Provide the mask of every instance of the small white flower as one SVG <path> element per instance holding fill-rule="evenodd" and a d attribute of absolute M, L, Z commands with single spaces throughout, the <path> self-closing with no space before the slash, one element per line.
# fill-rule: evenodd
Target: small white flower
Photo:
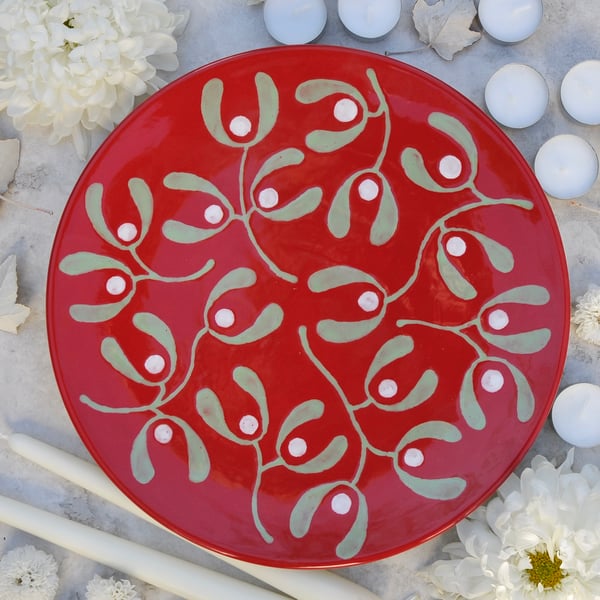
<path fill-rule="evenodd" d="M 575 331 L 582 339 L 593 344 L 600 345 L 600 287 L 592 285 L 582 297 L 578 298 L 575 310 L 572 317 L 572 322 L 576 327 Z"/>
<path fill-rule="evenodd" d="M 58 568 L 55 558 L 29 545 L 11 550 L 0 559 L 0 600 L 52 600 L 56 595 L 58 589 L 59 579 L 57 574 Z"/>
<path fill-rule="evenodd" d="M 16 128 L 21 130 L 28 126 L 40 126 L 50 130 L 49 143 L 54 144 L 65 138 L 72 138 L 80 157 L 86 157 L 89 147 L 89 130 L 101 127 L 109 131 L 131 111 L 136 97 L 152 92 L 165 84 L 157 75 L 157 70 L 173 71 L 178 68 L 174 35 L 186 24 L 187 15 L 170 13 L 162 0 L 28 0 L 24 1 L 0 0 L 0 110 L 6 109 Z"/>
<path fill-rule="evenodd" d="M 135 589 L 135 586 L 128 580 L 124 579 L 117 581 L 112 577 L 105 579 L 95 574 L 93 579 L 88 582 L 86 589 L 86 600 L 141 600 Z"/>
<path fill-rule="evenodd" d="M 585 465 L 579 474 L 572 471 L 573 449 L 558 469 L 541 456 L 534 458 L 531 468 L 525 469 L 520 478 L 512 474 L 487 506 L 480 508 L 456 527 L 460 542 L 449 544 L 444 549 L 450 556 L 450 560 L 441 560 L 433 564 L 426 575 L 433 585 L 432 594 L 435 598 L 458 600 L 470 599 L 485 600 L 595 600 L 600 597 L 600 470 L 592 465 Z"/>

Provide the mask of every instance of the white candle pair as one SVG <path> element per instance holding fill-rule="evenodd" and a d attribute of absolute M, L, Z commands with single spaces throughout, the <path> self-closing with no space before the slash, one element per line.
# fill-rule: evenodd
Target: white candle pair
<path fill-rule="evenodd" d="M 268 33 L 279 43 L 287 45 L 309 43 L 316 40 L 323 32 L 327 19 L 327 10 L 324 0 L 264 0 L 264 20 Z M 401 10 L 401 0 L 338 0 L 338 15 L 345 28 L 359 38 L 366 40 L 380 39 L 389 33 L 399 21 Z"/>
<path fill-rule="evenodd" d="M 195 565 L 169 562 L 157 566 L 157 561 L 166 555 L 159 554 L 138 553 L 138 545 L 8 499 L 0 498 L 0 521 L 63 546 L 75 552 L 181 596 L 187 600 L 218 600 L 239 598 L 246 600 L 283 600 L 280 595 L 227 577 Z M 8 445 L 17 454 L 82 487 L 137 516 L 157 525 L 155 521 L 126 497 L 104 474 L 99 467 L 29 436 L 17 433 L 7 436 Z M 223 555 L 207 551 L 215 556 L 298 600 L 379 600 L 374 594 L 349 580 L 324 570 L 307 571 L 267 567 L 245 562 Z M 173 577 L 191 587 L 176 592 L 171 586 Z"/>
<path fill-rule="evenodd" d="M 541 22 L 543 15 L 543 7 L 542 0 L 479 0 L 478 13 L 480 22 L 484 30 L 494 39 L 500 42 L 511 44 L 523 41 L 532 35 L 537 29 Z"/>

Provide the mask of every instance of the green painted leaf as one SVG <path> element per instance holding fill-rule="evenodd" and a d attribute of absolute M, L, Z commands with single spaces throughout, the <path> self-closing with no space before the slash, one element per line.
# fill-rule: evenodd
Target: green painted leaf
<path fill-rule="evenodd" d="M 86 212 L 93 227 L 100 237 L 113 246 L 119 248 L 126 247 L 118 241 L 109 229 L 107 225 L 103 214 L 102 207 L 103 185 L 99 183 L 94 183 L 89 186 L 86 192 L 85 201 Z"/>
<path fill-rule="evenodd" d="M 236 345 L 240 345 L 252 343 L 269 335 L 279 328 L 284 319 L 284 313 L 280 305 L 272 303 L 264 308 L 252 325 L 237 335 L 232 336 L 228 336 L 214 332 L 210 332 L 216 337 L 227 344 Z"/>
<path fill-rule="evenodd" d="M 293 465 L 287 464 L 287 468 L 292 471 L 307 474 L 321 473 L 335 466 L 341 459 L 344 455 L 348 447 L 348 442 L 346 437 L 342 435 L 338 435 L 330 441 L 326 448 L 317 455 L 303 464 Z"/>
<path fill-rule="evenodd" d="M 237 366 L 233 372 L 233 378 L 237 385 L 256 400 L 261 416 L 263 434 L 267 432 L 269 421 L 269 414 L 266 393 L 263 385 L 257 374 L 250 368 L 242 366 Z"/>
<path fill-rule="evenodd" d="M 467 155 L 471 166 L 471 180 L 476 175 L 478 167 L 478 153 L 476 145 L 472 136 L 465 126 L 457 119 L 449 115 L 439 112 L 434 112 L 429 115 L 428 121 L 431 126 L 445 133 L 455 141 L 463 148 Z"/>
<path fill-rule="evenodd" d="M 314 273 L 309 277 L 308 284 L 309 288 L 312 292 L 319 293 L 354 283 L 366 283 L 374 285 L 380 290 L 380 287 L 375 279 L 367 273 L 353 267 L 345 266 L 336 266 L 323 269 Z"/>
<path fill-rule="evenodd" d="M 480 361 L 475 361 L 465 373 L 462 383 L 459 395 L 459 405 L 464 419 L 471 428 L 477 430 L 483 430 L 486 425 L 486 418 L 480 406 L 475 393 L 473 380 L 474 372 Z"/>
<path fill-rule="evenodd" d="M 172 421 L 179 425 L 185 435 L 188 453 L 188 472 L 189 480 L 194 483 L 199 483 L 205 481 L 210 473 L 211 467 L 210 459 L 207 452 L 204 442 L 185 420 L 175 417 L 171 417 Z"/>
<path fill-rule="evenodd" d="M 324 320 L 320 321 L 317 325 L 317 332 L 321 338 L 328 342 L 339 343 L 345 343 L 355 341 L 365 337 L 375 330 L 382 320 L 384 315 L 383 311 L 382 313 L 371 319 L 358 321 L 346 321 Z"/>
<path fill-rule="evenodd" d="M 495 297 L 484 306 L 488 307 L 504 303 L 512 303 L 539 306 L 547 304 L 550 299 L 550 295 L 547 289 L 538 285 L 526 285 L 511 289 Z"/>
<path fill-rule="evenodd" d="M 462 275 L 454 265 L 448 259 L 444 250 L 441 245 L 438 245 L 437 259 L 439 272 L 444 282 L 450 291 L 456 296 L 464 300 L 473 300 L 477 295 L 477 291 Z"/>
<path fill-rule="evenodd" d="M 399 402 L 392 404 L 385 404 L 378 402 L 375 403 L 380 409 L 389 412 L 399 412 L 408 410 L 418 406 L 429 400 L 436 390 L 439 380 L 435 371 L 428 369 L 421 376 L 411 391 Z"/>
<path fill-rule="evenodd" d="M 539 329 L 511 335 L 500 335 L 488 333 L 487 331 L 480 330 L 481 335 L 491 344 L 495 346 L 516 354 L 530 354 L 538 352 L 544 348 L 548 343 L 551 337 L 551 330 L 546 328 Z"/>
<path fill-rule="evenodd" d="M 130 464 L 134 478 L 140 483 L 145 484 L 149 483 L 155 477 L 155 470 L 150 457 L 147 444 L 147 431 L 155 419 L 152 419 L 146 423 L 136 437 L 133 443 L 130 455 Z"/>
<path fill-rule="evenodd" d="M 222 231 L 223 227 L 219 228 L 202 228 L 186 224 L 176 220 L 168 220 L 163 223 L 162 230 L 164 236 L 171 241 L 184 244 L 193 244 L 210 238 Z"/>
<path fill-rule="evenodd" d="M 290 531 L 295 538 L 302 538 L 308 533 L 313 517 L 326 495 L 333 489 L 339 485 L 338 483 L 325 483 L 312 488 L 303 493 L 294 507 L 290 516 Z"/>
<path fill-rule="evenodd" d="M 101 353 L 104 359 L 117 371 L 132 381 L 146 385 L 155 385 L 141 375 L 135 368 L 129 360 L 115 338 L 109 337 L 105 337 L 101 344 Z"/>
<path fill-rule="evenodd" d="M 439 193 L 446 193 L 455 191 L 455 188 L 446 188 L 438 184 L 431 176 L 425 167 L 422 155 L 416 148 L 405 148 L 401 155 L 401 163 L 407 177 L 415 184 L 427 190 Z"/>
<path fill-rule="evenodd" d="M 412 427 L 401 439 L 397 446 L 397 451 L 399 452 L 408 445 L 423 439 L 435 439 L 453 443 L 462 439 L 462 435 L 459 429 L 452 424 L 444 421 L 428 421 Z"/>
<path fill-rule="evenodd" d="M 514 258 L 510 249 L 485 235 L 475 231 L 469 231 L 470 236 L 471 235 L 479 241 L 495 269 L 502 273 L 508 273 L 512 271 L 514 267 Z"/>
<path fill-rule="evenodd" d="M 279 452 L 283 443 L 293 430 L 310 421 L 320 419 L 324 413 L 324 403 L 320 400 L 316 399 L 312 399 L 303 402 L 295 407 L 284 420 L 281 426 L 277 439 L 276 446 Z"/>
<path fill-rule="evenodd" d="M 375 355 L 367 373 L 365 386 L 365 390 L 368 396 L 368 388 L 376 375 L 385 367 L 395 361 L 411 353 L 414 348 L 414 344 L 413 339 L 409 336 L 399 335 L 385 342 L 380 348 Z"/>
<path fill-rule="evenodd" d="M 233 212 L 232 206 L 228 199 L 213 183 L 206 179 L 191 173 L 181 172 L 172 172 L 165 176 L 163 182 L 166 187 L 173 190 L 201 192 L 217 199 L 231 212 Z"/>
<path fill-rule="evenodd" d="M 250 440 L 245 440 L 235 435 L 230 429 L 226 422 L 220 400 L 214 392 L 208 388 L 204 388 L 196 393 L 196 410 L 205 423 L 220 435 L 225 438 L 243 445 L 248 445 L 253 442 Z"/>
<path fill-rule="evenodd" d="M 336 555 L 342 559 L 347 560 L 352 558 L 357 555 L 360 550 L 363 546 L 366 539 L 368 526 L 368 509 L 366 499 L 362 493 L 355 489 L 358 501 L 358 508 L 353 525 L 340 543 L 336 546 Z"/>
<path fill-rule="evenodd" d="M 370 232 L 370 242 L 375 246 L 381 246 L 388 242 L 393 236 L 397 230 L 399 218 L 397 202 L 387 179 L 383 177 L 381 179 L 383 188 L 378 211 Z"/>
<path fill-rule="evenodd" d="M 78 304 L 72 305 L 69 309 L 69 313 L 75 321 L 87 323 L 97 323 L 104 322 L 113 318 L 128 304 L 133 294 L 129 294 L 126 298 L 118 302 L 98 305 Z"/>
<path fill-rule="evenodd" d="M 128 183 L 131 196 L 136 206 L 140 216 L 141 228 L 139 238 L 135 243 L 136 247 L 145 237 L 152 221 L 154 204 L 152 193 L 146 182 L 140 178 L 131 178 Z"/>
<path fill-rule="evenodd" d="M 319 153 L 328 153 L 336 151 L 345 146 L 353 142 L 365 129 L 365 123 L 364 121 L 348 129 L 338 131 L 322 130 L 316 130 L 309 133 L 306 137 L 305 142 L 308 148 Z"/>
<path fill-rule="evenodd" d="M 304 161 L 305 155 L 302 151 L 296 148 L 287 148 L 270 156 L 263 164 L 257 173 L 252 184 L 251 189 L 253 192 L 263 179 L 272 173 L 289 166 L 295 166 L 300 164 Z"/>
<path fill-rule="evenodd" d="M 255 83 L 257 91 L 259 110 L 259 122 L 257 130 L 257 134 L 253 142 L 253 145 L 263 140 L 272 130 L 277 120 L 279 111 L 279 97 L 277 88 L 272 79 L 269 75 L 263 72 L 258 72 L 255 77 Z"/>
<path fill-rule="evenodd" d="M 166 323 L 157 316 L 152 313 L 146 312 L 141 313 L 136 313 L 133 318 L 133 322 L 136 328 L 150 336 L 158 342 L 167 352 L 169 356 L 171 364 L 170 372 L 173 372 L 176 366 L 177 357 L 175 340 L 170 328 Z"/>
<path fill-rule="evenodd" d="M 232 140 L 227 134 L 223 126 L 221 114 L 221 110 L 224 88 L 223 81 L 217 78 L 213 78 L 206 83 L 202 90 L 201 105 L 201 112 L 206 126 L 210 134 L 220 143 L 232 147 L 241 147 L 241 144 Z"/>
<path fill-rule="evenodd" d="M 205 314 L 207 314 L 209 309 L 214 303 L 219 298 L 229 291 L 250 287 L 256 283 L 257 279 L 256 274 L 252 269 L 244 267 L 239 267 L 229 272 L 219 280 L 211 292 L 206 303 Z"/>
<path fill-rule="evenodd" d="M 415 493 L 428 499 L 441 500 L 450 500 L 456 498 L 462 494 L 466 487 L 466 482 L 464 479 L 457 477 L 434 479 L 427 479 L 416 477 L 397 467 L 397 472 L 399 477 L 404 484 Z"/>
<path fill-rule="evenodd" d="M 312 187 L 305 191 L 295 199 L 286 205 L 278 209 L 268 211 L 258 210 L 265 218 L 278 222 L 289 222 L 303 217 L 315 211 L 320 204 L 323 196 L 322 188 L 318 187 Z"/>
<path fill-rule="evenodd" d="M 517 414 L 519 421 L 524 423 L 529 421 L 533 416 L 535 409 L 535 398 L 529 382 L 522 372 L 513 365 L 509 363 L 505 363 L 513 376 L 517 389 Z"/>
<path fill-rule="evenodd" d="M 352 97 L 366 112 L 367 107 L 366 102 L 363 96 L 357 88 L 343 81 L 328 79 L 314 79 L 305 82 L 299 85 L 296 90 L 296 99 L 303 104 L 310 104 L 318 102 L 329 96 L 336 94 L 340 94 Z"/>
<path fill-rule="evenodd" d="M 59 265 L 59 269 L 64 273 L 68 275 L 79 275 L 89 273 L 100 270 L 115 269 L 132 276 L 130 269 L 122 262 L 111 257 L 85 251 L 81 251 L 67 256 L 62 259 Z"/>
<path fill-rule="evenodd" d="M 342 239 L 347 235 L 350 229 L 351 222 L 350 199 L 350 191 L 353 185 L 360 173 L 355 173 L 343 183 L 336 193 L 331 203 L 328 214 L 327 223 L 329 230 L 335 238 Z"/>

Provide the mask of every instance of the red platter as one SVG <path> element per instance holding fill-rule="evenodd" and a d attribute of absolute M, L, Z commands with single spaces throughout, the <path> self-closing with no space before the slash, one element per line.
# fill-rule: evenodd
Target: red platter
<path fill-rule="evenodd" d="M 275 566 L 316 567 L 353 564 L 382 558 L 412 547 L 451 526 L 486 499 L 517 465 L 546 419 L 562 373 L 568 335 L 568 280 L 560 237 L 545 196 L 518 150 L 487 116 L 453 89 L 412 67 L 366 52 L 328 46 L 270 48 L 221 60 L 182 77 L 142 104 L 113 132 L 92 159 L 73 190 L 57 232 L 49 269 L 48 326 L 53 365 L 66 407 L 87 448 L 113 481 L 135 502 L 168 528 L 203 546 L 242 559 Z"/>

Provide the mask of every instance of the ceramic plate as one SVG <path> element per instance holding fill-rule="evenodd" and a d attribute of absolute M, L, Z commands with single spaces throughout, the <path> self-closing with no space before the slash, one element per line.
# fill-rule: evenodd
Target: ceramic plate
<path fill-rule="evenodd" d="M 485 500 L 515 467 L 536 436 L 547 415 L 561 375 L 567 342 L 569 295 L 564 256 L 552 212 L 528 165 L 503 133 L 479 109 L 440 81 L 399 62 L 362 51 L 315 46 L 268 49 L 228 58 L 188 74 L 142 104 L 108 139 L 89 163 L 73 191 L 58 229 L 49 271 L 48 314 L 51 357 L 66 407 L 87 448 L 109 476 L 130 498 L 168 528 L 205 547 L 254 562 L 289 567 L 347 565 L 382 558 L 407 549 L 448 528 Z"/>

